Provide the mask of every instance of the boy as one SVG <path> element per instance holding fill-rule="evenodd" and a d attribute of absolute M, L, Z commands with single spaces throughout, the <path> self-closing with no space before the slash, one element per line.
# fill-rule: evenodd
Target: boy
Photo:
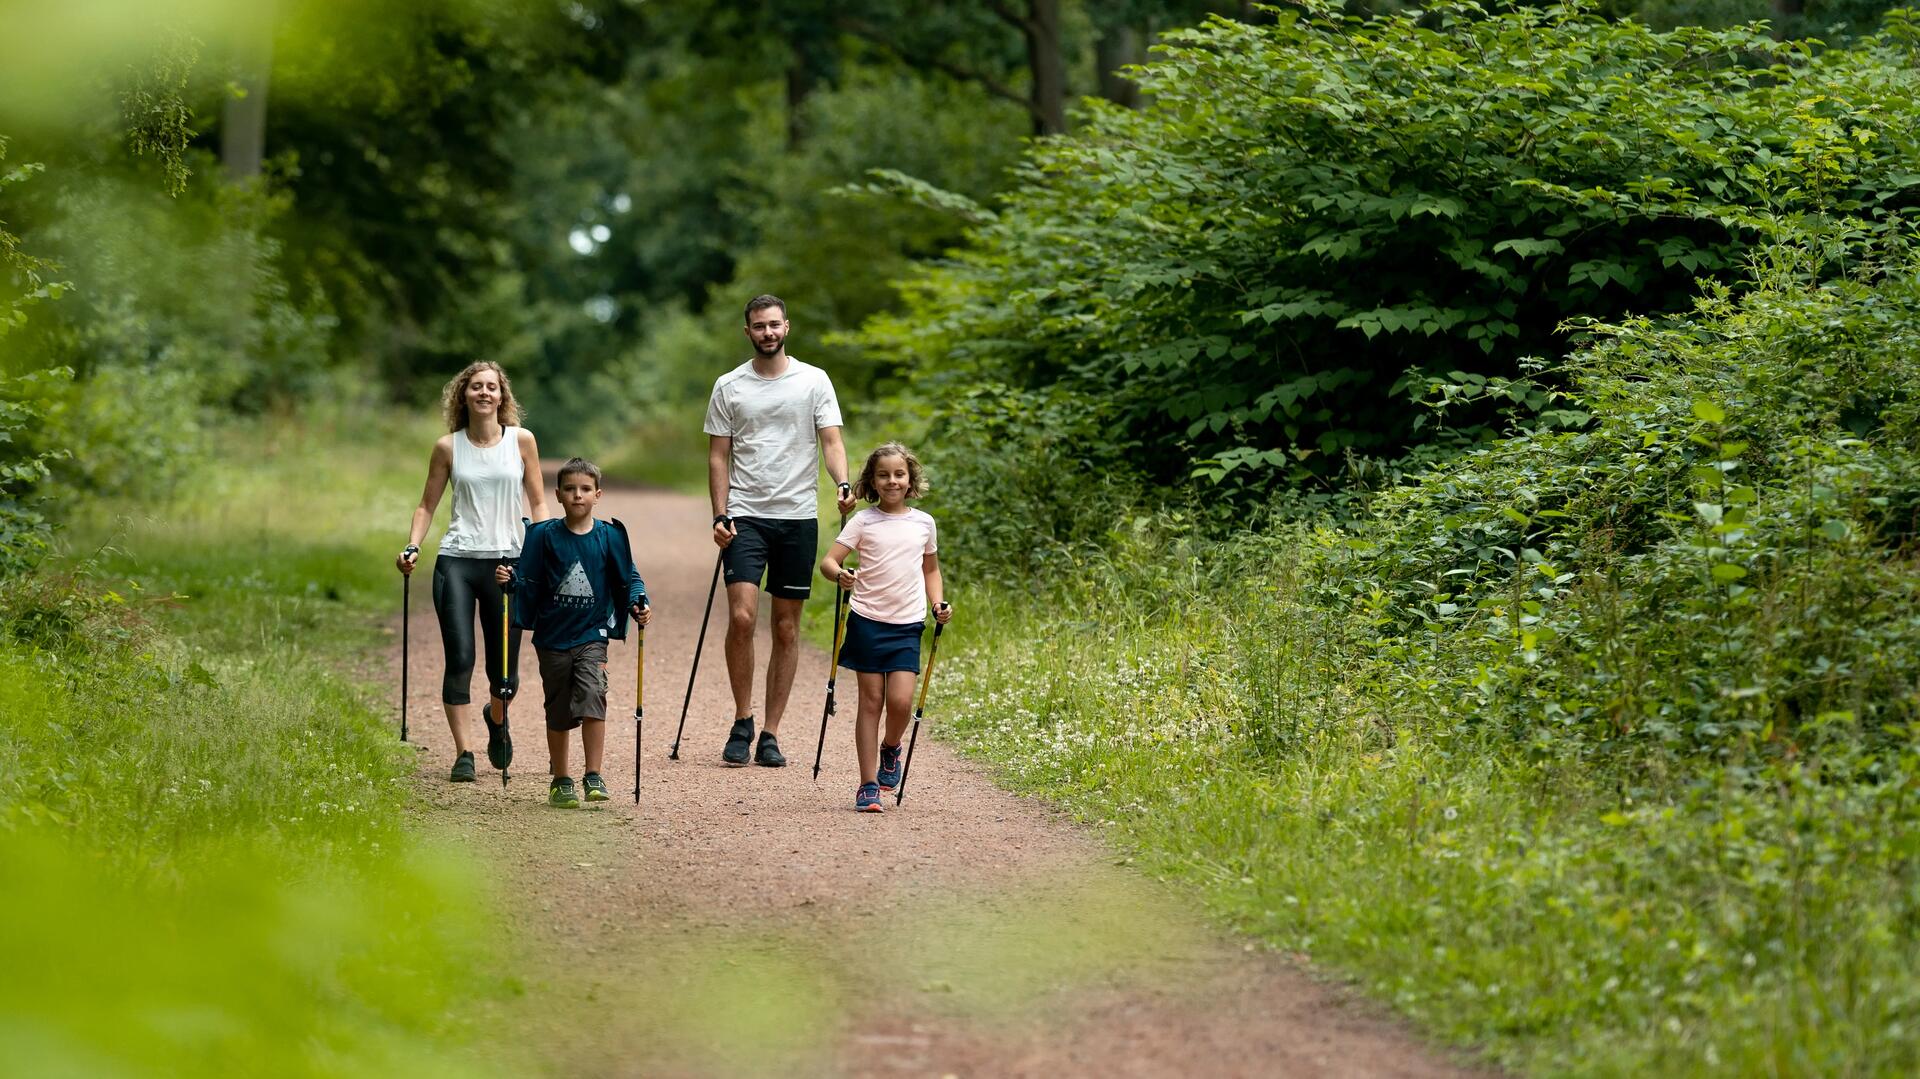
<path fill-rule="evenodd" d="M 497 580 L 514 592 L 513 623 L 531 630 L 543 684 L 551 771 L 549 805 L 559 808 L 578 808 L 582 800 L 568 769 L 569 731 L 580 727 L 585 760 L 582 785 L 586 801 L 605 801 L 610 797 L 600 773 L 606 739 L 607 639 L 624 639 L 629 614 L 642 627 L 651 619 L 644 583 L 635 568 L 624 524 L 599 522 L 591 516 L 601 497 L 601 472 L 594 464 L 575 456 L 559 469 L 556 491 L 565 516 L 529 525 L 517 570 L 504 563 L 496 569 Z"/>

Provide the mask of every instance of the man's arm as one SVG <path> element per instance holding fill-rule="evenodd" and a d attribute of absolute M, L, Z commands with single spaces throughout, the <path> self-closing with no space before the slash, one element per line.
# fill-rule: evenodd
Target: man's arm
<path fill-rule="evenodd" d="M 734 533 L 731 523 L 718 520 L 726 515 L 730 491 L 731 436 L 710 435 L 710 443 L 708 465 L 708 480 L 711 508 L 714 516 L 713 533 L 714 543 L 723 549 L 730 544 Z"/>
<path fill-rule="evenodd" d="M 843 515 L 851 511 L 855 503 L 848 481 L 847 460 L 842 435 L 842 428 L 838 425 L 818 428 L 818 435 L 826 468 L 830 477 L 836 485 L 836 504 Z"/>

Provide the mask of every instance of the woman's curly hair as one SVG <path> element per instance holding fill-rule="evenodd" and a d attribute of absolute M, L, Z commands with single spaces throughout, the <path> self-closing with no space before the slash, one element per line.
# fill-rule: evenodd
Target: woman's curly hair
<path fill-rule="evenodd" d="M 518 426 L 521 421 L 521 414 L 507 375 L 498 363 L 490 360 L 482 360 L 471 363 L 445 385 L 442 398 L 443 413 L 450 432 L 464 429 L 469 423 L 468 408 L 465 398 L 466 390 L 474 375 L 483 370 L 490 370 L 497 376 L 501 390 L 501 399 L 497 417 L 502 426 Z"/>

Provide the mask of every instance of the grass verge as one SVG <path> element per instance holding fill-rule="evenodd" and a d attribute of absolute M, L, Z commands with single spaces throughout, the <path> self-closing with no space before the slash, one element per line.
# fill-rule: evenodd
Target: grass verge
<path fill-rule="evenodd" d="M 1039 597 L 956 582 L 957 617 L 928 713 L 961 747 L 992 762 L 1008 785 L 1055 799 L 1102 828 L 1148 872 L 1187 883 L 1230 924 L 1359 984 L 1450 1043 L 1478 1047 L 1519 1070 L 1558 1075 L 1912 1074 L 1920 1064 L 1920 810 L 1908 781 L 1834 785 L 1791 765 L 1762 772 L 1736 762 L 1653 771 L 1578 767 L 1472 731 L 1455 716 L 1406 714 L 1369 680 L 1370 663 L 1297 594 L 1284 544 L 1207 548 L 1139 544 L 1076 565 L 1072 580 Z"/>
<path fill-rule="evenodd" d="M 391 704 L 374 704 L 339 670 L 363 651 L 392 587 L 388 547 L 411 497 L 389 486 L 391 450 L 427 442 L 411 430 L 309 424 L 236 429 L 219 457 L 166 502 L 118 516 L 100 505 L 82 510 L 67 540 L 83 572 L 10 581 L 0 612 L 0 915 L 19 930 L 0 936 L 0 965 L 22 974 L 0 988 L 0 1039 L 20 1073 L 452 1074 L 515 1069 L 513 1053 L 478 1056 L 465 1016 L 474 1000 L 512 990 L 476 975 L 484 892 L 449 856 L 405 832 L 401 816 L 415 762 L 394 736 Z M 304 460 L 314 444 L 345 458 L 338 473 L 317 484 Z"/>

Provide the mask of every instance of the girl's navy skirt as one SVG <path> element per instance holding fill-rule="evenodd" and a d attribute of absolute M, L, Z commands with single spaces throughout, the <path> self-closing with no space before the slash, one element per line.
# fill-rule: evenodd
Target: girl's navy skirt
<path fill-rule="evenodd" d="M 873 621 L 849 610 L 839 659 L 840 666 L 858 672 L 883 674 L 897 671 L 919 672 L 921 639 L 925 623 L 895 624 Z"/>

